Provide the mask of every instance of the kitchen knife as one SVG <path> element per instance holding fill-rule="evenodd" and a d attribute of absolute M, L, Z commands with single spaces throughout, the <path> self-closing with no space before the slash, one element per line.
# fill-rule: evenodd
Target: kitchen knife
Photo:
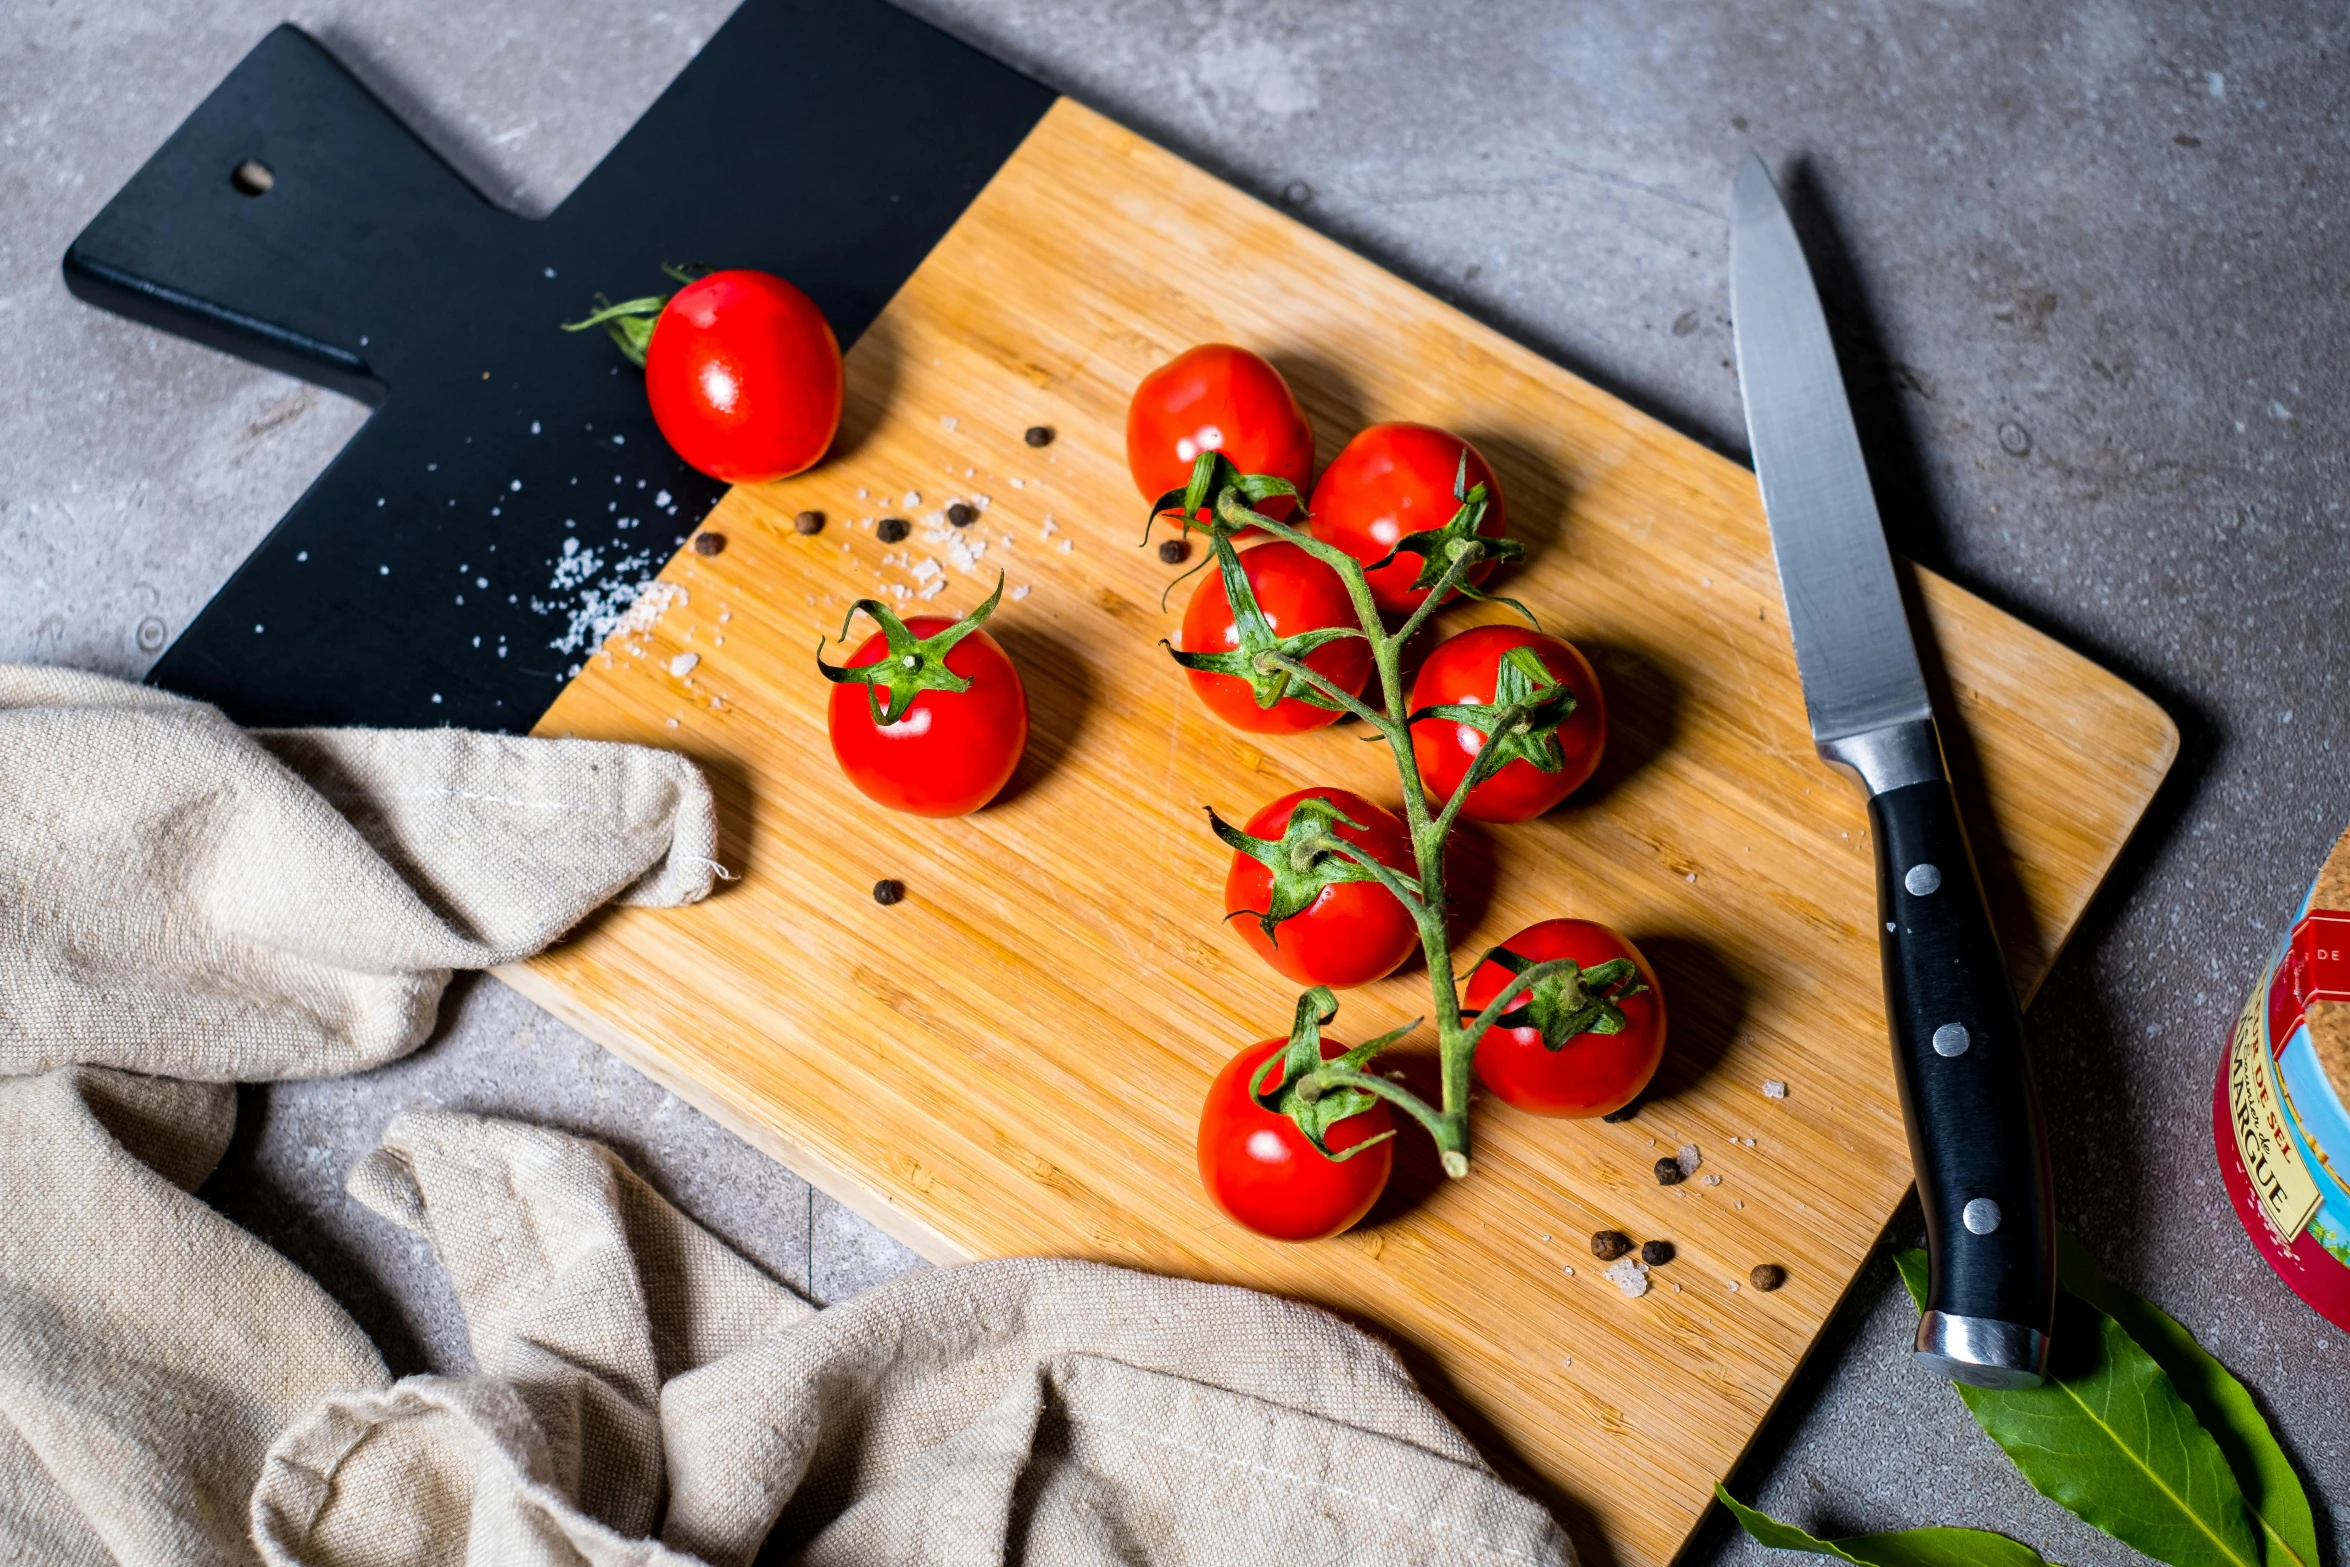
<path fill-rule="evenodd" d="M 1820 756 L 1866 788 L 1874 848 L 1884 982 L 1901 1104 L 1928 1235 L 1930 1290 L 1914 1346 L 1918 1359 L 1949 1378 L 1985 1388 L 2035 1386 L 2045 1376 L 2054 1308 L 2054 1233 L 2045 1138 L 2019 1010 L 1956 810 L 1932 712 L 1819 296 L 1788 214 L 1761 159 L 1750 154 L 1734 182 L 1731 229 L 1731 299 L 1738 368 L 1749 433 L 1813 738 Z"/>

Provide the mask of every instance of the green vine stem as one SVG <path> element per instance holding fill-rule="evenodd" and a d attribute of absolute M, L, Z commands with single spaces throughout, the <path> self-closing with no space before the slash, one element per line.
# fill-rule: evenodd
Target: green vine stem
<path fill-rule="evenodd" d="M 1469 1082 L 1476 1041 L 1537 986 L 1578 970 L 1572 959 L 1523 965 L 1476 1017 L 1464 1020 L 1448 925 L 1445 844 L 1469 793 L 1509 758 L 1511 748 L 1494 742 L 1533 723 L 1557 702 L 1556 690 L 1541 690 L 1493 710 L 1489 741 L 1449 799 L 1432 808 L 1414 757 L 1403 658 L 1405 647 L 1483 559 L 1516 559 L 1523 546 L 1475 534 L 1472 527 L 1448 528 L 1406 540 L 1440 552 L 1420 573 L 1429 586 L 1427 597 L 1391 634 L 1378 607 L 1366 573 L 1388 562 L 1366 564 L 1305 530 L 1255 511 L 1251 503 L 1296 491 L 1282 480 L 1240 473 L 1221 453 L 1201 453 L 1186 487 L 1157 498 L 1151 513 L 1207 532 L 1219 562 L 1233 553 L 1230 537 L 1248 526 L 1297 546 L 1336 571 L 1349 592 L 1378 677 L 1376 701 L 1347 693 L 1282 646 L 1263 646 L 1253 655 L 1258 672 L 1267 678 L 1285 674 L 1330 706 L 1355 716 L 1386 742 L 1395 760 L 1418 878 L 1410 882 L 1323 830 L 1305 847 L 1343 857 L 1393 890 L 1416 924 L 1431 983 L 1442 1089 L 1436 1106 L 1394 1079 L 1364 1070 L 1373 1055 L 1418 1027 L 1417 1021 L 1326 1062 L 1319 1059 L 1318 1028 L 1335 1014 L 1336 1000 L 1320 986 L 1301 997 L 1290 1050 L 1284 1058 L 1294 1070 L 1266 1106 L 1313 1120 L 1309 1136 L 1334 1115 L 1307 1116 L 1308 1109 L 1333 1095 L 1354 1114 L 1376 1096 L 1415 1120 L 1433 1139 L 1445 1172 L 1456 1179 L 1469 1173 Z M 1481 501 L 1463 496 L 1464 509 Z"/>

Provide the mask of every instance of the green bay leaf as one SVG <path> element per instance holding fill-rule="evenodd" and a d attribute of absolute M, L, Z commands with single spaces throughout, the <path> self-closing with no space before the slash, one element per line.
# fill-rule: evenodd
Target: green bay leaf
<path fill-rule="evenodd" d="M 2059 1228 L 2059 1277 L 2066 1290 L 2113 1318 L 2164 1370 L 2179 1394 L 2225 1455 L 2262 1539 L 2266 1567 L 2317 1567 L 2318 1557 L 2312 1505 L 2300 1479 L 2244 1384 L 2199 1345 L 2184 1327 L 2158 1307 L 2107 1279 L 2094 1257 L 2069 1229 Z"/>
<path fill-rule="evenodd" d="M 2048 1381 L 2038 1388 L 1997 1390 L 1953 1384 L 1970 1411 L 2034 1487 L 2102 1531 L 2174 1567 L 2266 1567 L 2267 1557 L 2228 1461 L 2159 1365 L 2113 1318 L 2075 1299 L 2059 1312 L 2058 1360 Z M 1923 1308 L 1927 1265 L 1923 1251 L 1903 1250 L 1894 1258 L 1915 1301 Z"/>
<path fill-rule="evenodd" d="M 1932 1527 L 1823 1540 L 1738 1502 L 1717 1482 L 1714 1495 L 1752 1537 L 1766 1546 L 1825 1555 L 1861 1567 L 2046 1567 L 2042 1557 L 2032 1549 L 1999 1533 L 1964 1528 Z"/>

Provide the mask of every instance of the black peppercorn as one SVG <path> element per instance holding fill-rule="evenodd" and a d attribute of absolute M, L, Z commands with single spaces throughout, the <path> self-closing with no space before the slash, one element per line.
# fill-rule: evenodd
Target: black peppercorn
<path fill-rule="evenodd" d="M 1675 1248 L 1671 1242 L 1663 1240 L 1651 1240 L 1640 1246 L 1641 1261 L 1651 1267 L 1661 1266 L 1670 1263 L 1675 1255 Z"/>
<path fill-rule="evenodd" d="M 947 519 L 951 525 L 957 528 L 967 527 L 976 520 L 977 513 L 969 504 L 957 502 L 949 506 L 946 513 Z"/>
<path fill-rule="evenodd" d="M 1675 1157 L 1667 1156 L 1658 1159 L 1654 1166 L 1654 1174 L 1659 1185 L 1668 1186 L 1679 1184 L 1686 1179 L 1686 1174 Z"/>
<path fill-rule="evenodd" d="M 796 532 L 802 535 L 812 535 L 821 531 L 825 523 L 825 518 L 822 512 L 811 510 L 803 510 L 795 515 L 794 524 Z"/>
<path fill-rule="evenodd" d="M 722 552 L 726 548 L 727 538 L 721 533 L 705 531 L 696 534 L 692 542 L 695 552 L 703 557 L 714 556 Z"/>
<path fill-rule="evenodd" d="M 905 888 L 902 882 L 894 879 L 882 879 L 873 886 L 873 897 L 877 903 L 884 906 L 894 905 L 902 901 L 905 896 Z"/>
<path fill-rule="evenodd" d="M 1632 1250 L 1633 1244 L 1628 1236 L 1618 1230 L 1604 1229 L 1594 1232 L 1590 1240 L 1590 1248 L 1594 1256 L 1604 1261 L 1612 1261 L 1623 1256 Z"/>
<path fill-rule="evenodd" d="M 1161 542 L 1158 547 L 1158 555 L 1161 561 L 1170 564 L 1179 563 L 1186 559 L 1188 552 L 1187 542 L 1180 538 L 1171 538 Z"/>
<path fill-rule="evenodd" d="M 891 517 L 880 520 L 875 533 L 882 543 L 892 544 L 905 540 L 910 530 L 908 522 L 902 518 Z"/>
<path fill-rule="evenodd" d="M 1775 1263 L 1763 1263 L 1755 1266 L 1750 1270 L 1749 1281 L 1755 1289 L 1766 1292 L 1778 1290 L 1786 1281 L 1787 1275 L 1785 1268 Z"/>
<path fill-rule="evenodd" d="M 1051 427 L 1040 425 L 1028 427 L 1024 434 L 1025 443 L 1032 448 L 1041 448 L 1051 443 L 1055 433 Z"/>

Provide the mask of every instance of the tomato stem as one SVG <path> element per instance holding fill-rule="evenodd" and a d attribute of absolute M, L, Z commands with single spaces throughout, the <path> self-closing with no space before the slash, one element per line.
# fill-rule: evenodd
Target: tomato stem
<path fill-rule="evenodd" d="M 1187 530 L 1204 525 L 1219 562 L 1232 552 L 1228 537 L 1250 526 L 1297 546 L 1336 571 L 1348 591 L 1379 678 L 1379 706 L 1340 689 L 1304 662 L 1302 648 L 1277 644 L 1255 648 L 1249 661 L 1260 677 L 1278 673 L 1362 721 L 1387 743 L 1398 769 L 1405 822 L 1413 846 L 1417 885 L 1323 830 L 1315 834 L 1314 851 L 1348 859 L 1395 894 L 1416 922 L 1431 982 L 1440 1064 L 1440 1104 L 1433 1106 L 1402 1083 L 1362 1070 L 1372 1055 L 1410 1030 L 1398 1030 L 1327 1064 L 1292 1041 L 1298 1074 L 1283 1089 L 1287 1105 L 1313 1107 L 1334 1090 L 1376 1096 L 1408 1114 L 1430 1134 L 1448 1177 L 1469 1173 L 1469 1079 L 1477 1040 L 1535 986 L 1563 978 L 1575 965 L 1567 959 L 1527 966 L 1472 1020 L 1464 1022 L 1448 926 L 1445 845 L 1471 791 L 1516 753 L 1507 745 L 1487 744 L 1443 806 L 1433 813 L 1413 752 L 1403 659 L 1406 646 L 1455 592 L 1471 593 L 1468 576 L 1481 561 L 1516 559 L 1523 547 L 1475 532 L 1485 504 L 1483 488 L 1457 490 L 1463 507 L 1447 527 L 1407 539 L 1423 549 L 1425 600 L 1390 633 L 1361 561 L 1297 526 L 1259 513 L 1252 504 L 1280 494 L 1296 498 L 1295 487 L 1271 476 L 1242 474 L 1218 452 L 1201 453 L 1187 486 L 1153 502 L 1152 521 L 1173 511 Z M 1490 737 L 1512 735 L 1556 714 L 1560 688 L 1552 681 L 1478 713 Z M 1328 991 L 1318 987 L 1300 999 L 1299 1030 L 1328 1021 L 1337 1008 Z M 1204 508 L 1210 520 L 1194 523 Z"/>

